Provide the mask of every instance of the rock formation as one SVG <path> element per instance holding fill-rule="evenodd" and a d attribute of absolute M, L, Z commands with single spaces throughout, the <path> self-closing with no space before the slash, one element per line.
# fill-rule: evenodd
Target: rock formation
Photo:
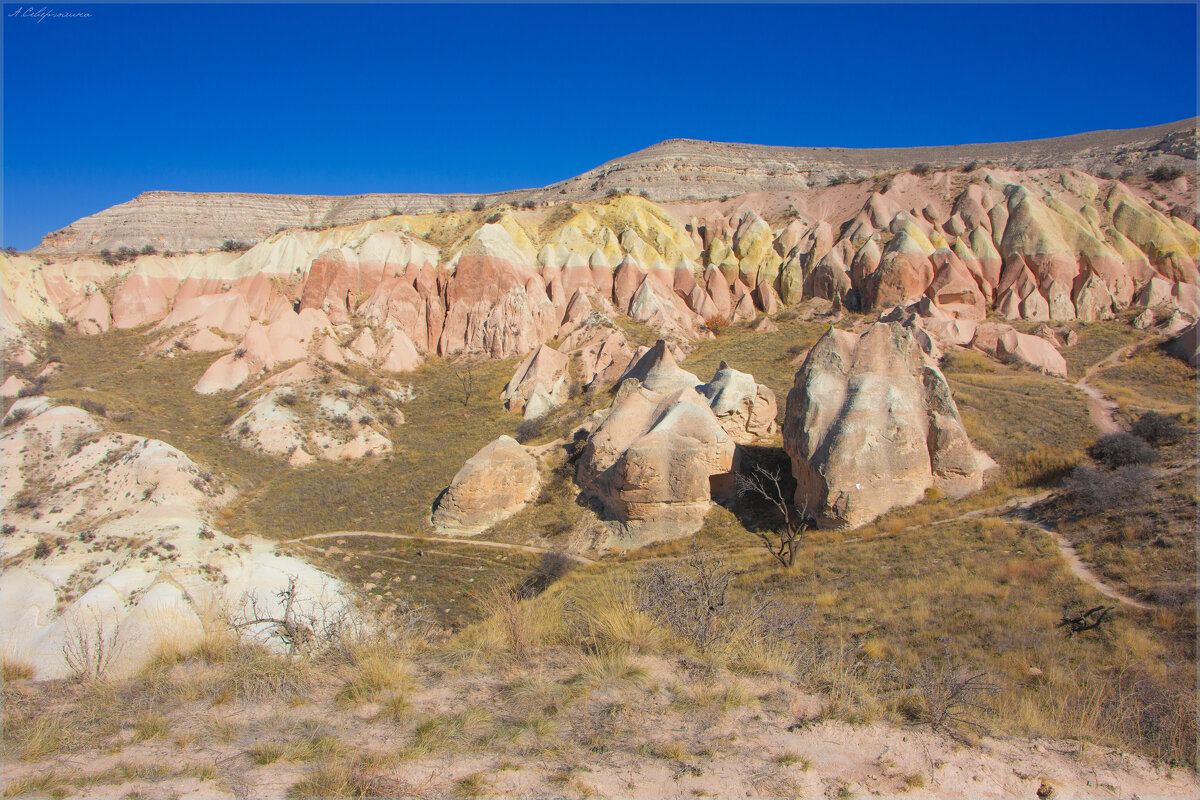
<path fill-rule="evenodd" d="M 144 666 L 162 644 L 186 648 L 200 643 L 213 616 L 224 608 L 236 614 L 253 598 L 266 614 L 280 615 L 280 592 L 295 578 L 297 608 L 333 617 L 349 609 L 345 586 L 297 558 L 280 555 L 266 542 L 232 539 L 212 527 L 212 512 L 229 496 L 222 486 L 179 451 L 161 441 L 106 432 L 88 412 L 68 406 L 57 406 L 43 396 L 18 399 L 6 414 L 0 445 L 0 484 L 5 504 L 5 564 L 0 577 L 0 626 L 5 631 L 4 658 L 32 666 L 38 678 L 62 677 L 70 673 L 63 646 L 72 641 L 113 648 L 112 675 L 128 675 Z M 246 630 L 270 638 L 270 626 L 262 623 Z"/>
<path fill-rule="evenodd" d="M 537 461 L 527 450 L 510 437 L 502 436 L 484 447 L 464 463 L 438 501 L 432 515 L 434 530 L 447 536 L 474 536 L 515 513 L 536 497 L 540 484 L 540 478 Z"/>
<path fill-rule="evenodd" d="M 754 442 L 775 432 L 776 405 L 771 390 L 754 382 L 753 377 L 722 364 L 711 382 L 703 384 L 692 374 L 679 367 L 664 340 L 657 341 L 624 376 L 612 405 L 592 432 L 577 465 L 577 480 L 585 495 L 595 498 L 615 532 L 608 544 L 623 549 L 641 546 L 649 542 L 689 535 L 700 527 L 713 502 L 732 492 L 736 444 Z"/>
<path fill-rule="evenodd" d="M 614 189 L 631 194 L 641 192 L 657 202 L 679 201 L 702 193 L 702 198 L 734 196 L 749 192 L 798 192 L 850 178 L 859 179 L 894 170 L 905 170 L 920 162 L 955 167 L 985 160 L 1004 169 L 1068 167 L 1095 174 L 1160 164 L 1192 168 L 1185 150 L 1167 144 L 1195 132 L 1194 119 L 1165 125 L 1122 131 L 1102 131 L 1028 142 L 868 150 L 762 146 L 673 139 L 614 160 L 574 178 L 539 189 L 519 190 L 490 195 L 377 194 L 342 197 L 217 193 L 147 192 L 132 200 L 79 220 L 44 237 L 41 252 L 93 252 L 125 246 L 138 250 L 149 243 L 161 250 L 196 250 L 220 247 L 225 240 L 258 242 L 281 228 L 326 227 L 362 224 L 390 214 L 410 215 L 464 211 L 480 201 L 486 205 L 593 201 Z M 769 254 L 769 233 L 751 223 L 733 228 L 739 234 L 734 259 L 757 261 Z"/>
<path fill-rule="evenodd" d="M 797 482 L 795 504 L 827 526 L 860 525 L 893 508 L 917 502 L 930 487 L 956 497 L 981 488 L 982 471 L 976 452 L 972 449 L 944 376 L 922 350 L 911 328 L 897 322 L 872 324 L 861 336 L 831 328 L 810 351 L 787 397 L 783 436 Z"/>

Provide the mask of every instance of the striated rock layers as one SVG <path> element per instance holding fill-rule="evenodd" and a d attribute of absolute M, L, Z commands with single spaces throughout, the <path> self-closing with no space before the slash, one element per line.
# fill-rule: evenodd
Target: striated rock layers
<path fill-rule="evenodd" d="M 982 484 L 981 461 L 969 441 L 944 375 L 922 350 L 912 329 L 896 322 L 872 324 L 861 336 L 831 328 L 809 353 L 787 397 L 783 436 L 797 482 L 795 503 L 827 526 L 855 526 L 868 522 L 891 508 L 917 502 L 930 487 L 956 497 L 979 489 Z"/>
<path fill-rule="evenodd" d="M 464 463 L 438 501 L 432 515 L 434 530 L 444 535 L 471 536 L 477 535 L 498 522 L 511 516 L 537 495 L 540 479 L 537 461 L 526 449 L 509 436 L 502 436 L 484 447 Z"/>
<path fill-rule="evenodd" d="M 371 194 L 346 197 L 154 191 L 82 219 L 44 237 L 41 252 L 93 252 L 125 246 L 139 249 L 148 243 L 160 249 L 193 250 L 217 247 L 228 239 L 256 242 L 285 227 L 349 225 L 390 214 L 417 214 L 469 209 L 473 204 L 576 202 L 601 198 L 609 192 L 643 193 L 658 202 L 727 196 L 756 191 L 794 192 L 910 167 L 920 162 L 954 167 L 984 160 L 1008 169 L 1071 167 L 1095 174 L 1163 164 L 1192 169 L 1195 161 L 1194 119 L 1175 123 L 1125 131 L 1100 131 L 1038 141 L 935 147 L 868 149 L 783 147 L 673 139 L 613 160 L 583 174 L 543 188 L 519 190 L 490 195 Z"/>

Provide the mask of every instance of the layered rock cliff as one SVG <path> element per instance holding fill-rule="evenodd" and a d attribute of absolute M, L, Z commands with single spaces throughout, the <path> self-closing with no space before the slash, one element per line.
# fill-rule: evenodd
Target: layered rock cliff
<path fill-rule="evenodd" d="M 507 203 L 544 205 L 592 200 L 613 192 L 640 193 L 657 202 L 713 199 L 753 192 L 797 193 L 925 164 L 957 168 L 977 161 L 1006 169 L 1071 168 L 1097 176 L 1147 172 L 1162 165 L 1194 172 L 1196 156 L 1195 119 L 1158 126 L 1118 131 L 1101 131 L 1043 140 L 936 147 L 861 149 L 830 147 L 783 147 L 673 139 L 608 162 L 578 176 L 538 189 L 525 189 L 485 195 L 392 193 L 335 197 L 323 196 L 153 191 L 81 219 L 44 237 L 39 253 L 82 253 L 152 245 L 160 250 L 193 251 L 218 247 L 226 240 L 257 242 L 284 228 L 323 227 L 353 224 L 389 214 L 425 214 Z"/>

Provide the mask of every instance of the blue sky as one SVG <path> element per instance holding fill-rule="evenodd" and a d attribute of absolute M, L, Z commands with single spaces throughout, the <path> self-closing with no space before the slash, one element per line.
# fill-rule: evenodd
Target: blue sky
<path fill-rule="evenodd" d="M 1196 9 L 1194 5 L 638 6 L 339 6 L 139 5 L 51 6 L 91 13 L 90 18 L 34 20 L 8 17 L 18 6 L 4 5 L 4 245 L 32 248 L 44 233 L 153 189 L 338 194 L 396 191 L 492 191 L 551 183 L 667 138 L 681 137 L 787 145 L 867 147 L 1014 140 L 1164 123 L 1196 114 Z"/>

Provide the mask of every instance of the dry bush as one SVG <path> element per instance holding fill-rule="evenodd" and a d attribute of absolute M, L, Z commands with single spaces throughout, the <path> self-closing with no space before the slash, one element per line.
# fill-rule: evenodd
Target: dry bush
<path fill-rule="evenodd" d="M 348 680 L 337 696 L 339 700 L 355 704 L 379 701 L 393 711 L 404 709 L 407 694 L 416 688 L 417 683 L 412 673 L 411 665 L 401 658 L 395 646 L 379 639 L 360 644 L 351 651 Z"/>
<path fill-rule="evenodd" d="M 1142 439 L 1130 433 L 1118 432 L 1102 435 L 1087 450 L 1090 457 L 1110 468 L 1115 468 L 1133 465 L 1147 465 L 1157 460 L 1158 454 Z"/>
<path fill-rule="evenodd" d="M 693 646 L 702 654 L 710 651 L 727 636 L 726 626 L 728 618 L 727 596 L 734 577 L 732 568 L 706 553 L 697 543 L 693 542 L 681 564 L 654 563 L 646 567 L 636 583 L 638 607 L 676 635 Z"/>
<path fill-rule="evenodd" d="M 1148 411 L 1140 416 L 1131 429 L 1131 433 L 1155 447 L 1174 444 L 1183 439 L 1185 431 L 1176 418 L 1153 411 Z"/>
<path fill-rule="evenodd" d="M 2 662 L 2 679 L 5 683 L 18 680 L 22 680 L 32 678 L 34 674 L 34 670 L 32 666 L 25 662 L 5 657 Z"/>
<path fill-rule="evenodd" d="M 98 610 L 91 609 L 91 614 L 79 610 L 66 620 L 62 652 L 65 663 L 74 677 L 84 680 L 99 680 L 105 677 L 121 654 L 125 644 L 122 638 L 119 624 L 106 619 Z"/>
<path fill-rule="evenodd" d="M 226 653 L 220 678 L 215 682 L 218 702 L 235 698 L 248 702 L 293 698 L 302 695 L 311 685 L 313 677 L 311 665 L 302 659 L 289 657 L 273 651 L 262 645 L 243 642 L 230 652 Z"/>
<path fill-rule="evenodd" d="M 564 610 L 571 639 L 579 644 L 584 650 L 597 653 L 614 652 L 653 653 L 662 651 L 665 645 L 664 631 L 653 616 L 640 607 L 634 586 L 628 579 L 612 576 L 576 589 Z"/>
<path fill-rule="evenodd" d="M 1145 485 L 1153 479 L 1154 473 L 1149 467 L 1137 465 L 1125 466 L 1109 471 L 1085 465 L 1076 468 L 1067 479 L 1064 484 L 1077 512 L 1084 516 L 1099 514 L 1132 502 L 1144 492 Z"/>
<path fill-rule="evenodd" d="M 916 709 L 911 709 L 919 720 L 929 725 L 934 731 L 959 724 L 982 728 L 982 724 L 972 717 L 977 714 L 993 714 L 995 709 L 985 699 L 1000 693 L 1000 687 L 989 679 L 988 673 L 972 670 L 956 663 L 947 650 L 940 659 L 922 659 L 917 668 L 902 677 L 918 694 L 922 704 Z"/>
<path fill-rule="evenodd" d="M 724 316 L 714 315 L 704 319 L 704 326 L 715 336 L 720 336 L 723 331 L 730 326 L 730 320 Z"/>
<path fill-rule="evenodd" d="M 505 651 L 519 661 L 526 659 L 539 648 L 558 639 L 561 633 L 561 609 L 555 598 L 523 599 L 518 586 L 493 586 L 479 598 L 479 606 L 485 620 L 475 628 L 474 635 L 466 637 L 463 643 L 470 647 L 481 645 Z"/>
<path fill-rule="evenodd" d="M 380 754 L 367 752 L 357 754 L 350 758 L 324 761 L 311 768 L 304 778 L 289 789 L 288 797 L 297 800 L 327 800 L 334 798 L 407 798 L 434 796 L 427 787 L 418 786 L 386 775 L 385 770 L 388 759 Z"/>

